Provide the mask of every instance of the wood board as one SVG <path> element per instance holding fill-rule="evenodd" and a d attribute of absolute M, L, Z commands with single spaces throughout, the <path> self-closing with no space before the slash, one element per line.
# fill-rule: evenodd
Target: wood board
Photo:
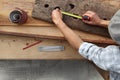
<path fill-rule="evenodd" d="M 77 50 L 70 46 L 67 41 L 60 40 L 44 39 L 38 38 L 40 39 L 32 38 L 18 37 L 14 36 L 10 36 L 0 35 L 0 60 L 5 60 L 3 59 L 12 60 L 60 60 L 65 59 L 63 60 L 68 59 L 84 59 L 83 57 L 79 55 Z M 60 45 L 65 47 L 65 50 L 64 51 L 56 52 L 39 52 L 38 48 L 41 46 L 49 46 L 47 45 L 52 46 L 57 46 L 57 45 L 59 46 Z M 23 50 L 24 47 L 29 46 L 29 45 L 34 43 L 38 41 L 42 41 L 42 42 L 38 44 L 27 49 Z"/>
<path fill-rule="evenodd" d="M 34 6 L 32 14 L 33 17 L 41 20 L 47 21 L 52 23 L 52 20 L 51 15 L 53 10 L 57 7 L 58 7 L 63 11 L 81 16 L 86 12 L 89 11 L 93 11 L 97 13 L 100 17 L 102 19 L 110 20 L 114 14 L 118 11 L 120 6 L 117 5 L 120 5 L 120 1 L 116 0 L 110 0 L 112 1 L 104 0 L 36 0 Z M 69 27 L 73 29 L 85 31 L 91 33 L 98 34 L 104 36 L 110 37 L 110 36 L 107 29 L 106 28 L 90 25 L 85 24 L 82 20 L 72 17 L 64 15 L 63 16 L 63 20 Z"/>
<path fill-rule="evenodd" d="M 1 27 L 0 28 L 0 33 L 3 34 L 16 35 L 21 36 L 36 37 L 44 38 L 51 39 L 56 39 L 65 40 L 64 36 L 57 27 L 23 27 L 17 26 L 19 27 L 14 26 L 8 27 L 10 26 L 3 26 Z M 75 31 L 75 33 L 79 35 L 84 41 L 96 43 L 109 44 L 115 44 L 115 42 L 111 39 L 106 37 L 100 36 L 93 34 L 86 33 L 81 31 Z"/>
<path fill-rule="evenodd" d="M 37 37 L 45 38 L 58 39 L 64 39 L 64 37 L 60 31 L 52 24 L 50 24 L 46 22 L 38 20 L 36 20 L 32 18 L 29 16 L 28 22 L 27 23 L 23 25 L 19 25 L 19 26 L 10 22 L 9 21 L 8 15 L 10 11 L 15 9 L 15 7 L 18 7 L 27 11 L 29 15 L 31 15 L 32 5 L 33 7 L 34 1 L 35 0 L 19 0 L 21 1 L 15 0 L 1 0 L 0 3 L 0 11 L 1 9 L 0 16 L 0 33 L 4 34 L 17 35 L 22 36 Z M 74 31 L 85 41 L 99 43 L 114 44 L 116 43 L 109 38 L 104 37 L 92 34 L 86 33 L 87 32 L 78 31 Z"/>

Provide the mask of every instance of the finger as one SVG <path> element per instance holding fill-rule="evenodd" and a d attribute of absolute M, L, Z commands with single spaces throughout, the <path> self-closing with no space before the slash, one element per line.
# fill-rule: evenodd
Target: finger
<path fill-rule="evenodd" d="M 56 12 L 56 10 L 55 8 L 52 12 L 52 13 Z"/>
<path fill-rule="evenodd" d="M 91 17 L 93 15 L 86 13 L 81 16 L 86 16 L 84 15 Z"/>
<path fill-rule="evenodd" d="M 57 8 L 54 10 L 59 11 L 61 10 Z"/>
<path fill-rule="evenodd" d="M 60 10 L 56 8 L 57 9 L 55 9 L 51 12 L 55 12 Z"/>
<path fill-rule="evenodd" d="M 89 15 L 91 17 L 95 15 L 96 13 L 89 11 L 85 13 L 85 15 Z"/>
<path fill-rule="evenodd" d="M 94 15 L 94 13 L 84 13 L 87 15 Z"/>
<path fill-rule="evenodd" d="M 83 19 L 88 21 L 89 20 L 90 21 L 92 17 L 92 15 L 88 14 L 84 14 L 82 15 Z"/>
<path fill-rule="evenodd" d="M 56 14 L 56 10 L 53 10 L 52 12 L 52 16 L 53 18 Z"/>
<path fill-rule="evenodd" d="M 81 18 L 84 20 L 91 21 L 91 18 L 89 16 L 85 15 Z"/>
<path fill-rule="evenodd" d="M 58 12 L 61 13 L 60 9 L 57 9 Z"/>
<path fill-rule="evenodd" d="M 56 8 L 58 9 L 55 9 L 55 12 L 57 12 L 61 13 L 60 9 Z"/>
<path fill-rule="evenodd" d="M 96 13 L 92 11 L 88 11 L 85 13 L 92 14 L 96 14 Z"/>
<path fill-rule="evenodd" d="M 56 9 L 52 11 L 52 14 L 55 14 L 60 11 L 57 9 Z"/>
<path fill-rule="evenodd" d="M 55 12 L 55 11 L 54 9 L 52 12 L 52 16 Z"/>
<path fill-rule="evenodd" d="M 92 24 L 92 22 L 90 21 L 83 20 L 83 22 L 88 24 Z"/>

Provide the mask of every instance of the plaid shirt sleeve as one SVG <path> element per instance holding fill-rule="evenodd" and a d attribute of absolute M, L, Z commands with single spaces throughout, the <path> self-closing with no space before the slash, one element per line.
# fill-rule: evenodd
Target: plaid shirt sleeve
<path fill-rule="evenodd" d="M 95 45 L 90 43 L 85 42 L 80 46 L 79 50 L 79 54 L 80 54 L 84 57 L 90 60 L 91 61 L 92 61 L 99 67 L 105 70 L 116 72 L 120 73 L 120 50 L 119 46 L 109 46 L 105 48 L 99 47 Z"/>

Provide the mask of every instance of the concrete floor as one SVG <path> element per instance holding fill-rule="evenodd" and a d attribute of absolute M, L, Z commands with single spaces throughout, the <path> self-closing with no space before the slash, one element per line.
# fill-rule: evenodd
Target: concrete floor
<path fill-rule="evenodd" d="M 72 61 L 74 60 L 66 61 L 9 61 L 5 60 L 7 61 L 0 61 L 0 80 L 103 80 L 103 79 L 100 75 L 92 65 L 86 61 L 74 61 L 76 60 Z"/>

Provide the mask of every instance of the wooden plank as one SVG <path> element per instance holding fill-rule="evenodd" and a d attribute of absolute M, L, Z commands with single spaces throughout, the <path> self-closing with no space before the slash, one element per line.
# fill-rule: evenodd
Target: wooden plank
<path fill-rule="evenodd" d="M 120 4 L 120 1 L 116 0 L 112 1 L 113 0 L 109 1 L 107 0 L 107 3 L 106 0 L 102 1 L 103 0 L 49 0 L 51 1 L 45 0 L 36 0 L 36 3 L 33 9 L 33 11 L 32 16 L 36 18 L 51 22 L 52 22 L 51 18 L 51 14 L 52 10 L 56 7 L 60 7 L 62 9 L 60 10 L 66 11 L 70 13 L 77 14 L 81 16 L 83 14 L 87 11 L 90 10 L 96 12 L 100 17 L 102 19 L 110 20 L 114 14 L 118 11 L 120 6 L 116 6 Z M 102 27 L 94 26 L 93 28 L 93 25 L 88 25 L 84 24 L 81 20 L 71 17 L 67 16 L 63 16 L 63 19 L 66 24 L 73 29 L 80 30 L 92 33 L 101 35 L 110 37 L 110 36 L 107 29 Z M 111 2 L 117 3 L 115 4 L 111 4 Z M 49 5 L 46 7 L 44 6 Z"/>
<path fill-rule="evenodd" d="M 3 34 L 17 35 L 22 36 L 37 37 L 51 39 L 58 39 L 65 40 L 64 36 L 59 30 L 57 27 L 31 27 L 17 26 L 18 27 L 14 26 L 10 26 L 12 27 L 6 26 L 1 26 L 0 29 L 0 33 Z M 115 42 L 109 38 L 101 36 L 100 36 L 93 34 L 86 33 L 81 31 L 76 31 L 75 29 L 75 33 L 79 35 L 84 41 L 98 43 L 111 44 L 115 44 Z"/>

